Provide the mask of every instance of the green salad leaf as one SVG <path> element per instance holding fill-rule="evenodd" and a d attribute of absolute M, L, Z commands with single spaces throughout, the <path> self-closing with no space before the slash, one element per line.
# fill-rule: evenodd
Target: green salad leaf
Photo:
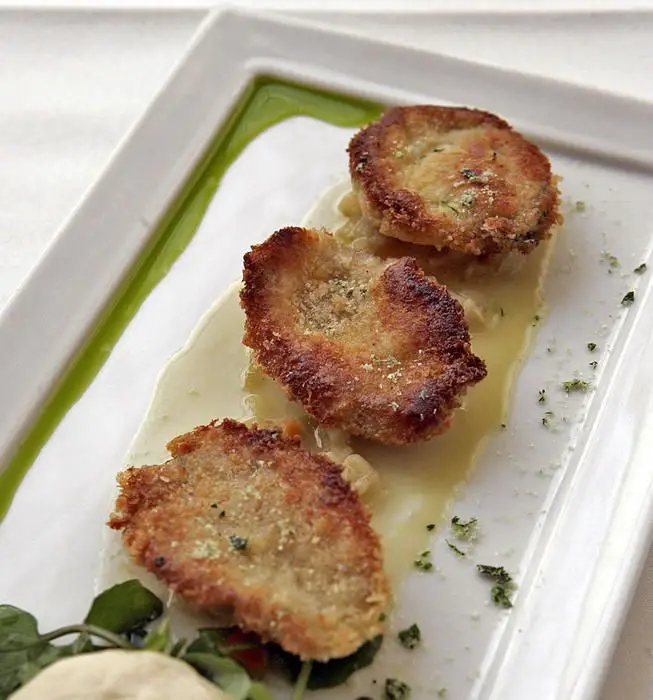
<path fill-rule="evenodd" d="M 362 645 L 358 650 L 349 656 L 324 662 L 313 662 L 310 675 L 306 687 L 310 690 L 335 687 L 344 683 L 357 671 L 370 665 L 373 661 L 381 647 L 383 640 L 383 636 L 379 635 Z M 276 647 L 276 655 L 289 674 L 292 681 L 296 682 L 303 667 L 302 661 L 296 656 Z"/>
<path fill-rule="evenodd" d="M 92 643 L 88 634 L 82 634 L 71 644 L 56 646 L 50 643 L 50 635 L 39 635 L 36 619 L 29 613 L 11 605 L 0 605 L 0 700 L 4 700 L 17 689 L 29 681 L 43 669 L 62 658 L 92 651 L 96 648 Z"/>
<path fill-rule="evenodd" d="M 118 634 L 124 634 L 140 628 L 161 616 L 163 612 L 163 604 L 161 600 L 137 580 L 133 579 L 117 584 L 98 595 L 93 602 L 85 620 L 86 624 L 97 626 Z"/>
<path fill-rule="evenodd" d="M 143 641 L 142 650 L 157 651 L 167 653 L 171 650 L 172 646 L 169 627 L 170 627 L 169 618 L 165 617 L 157 627 L 149 631 Z"/>
<path fill-rule="evenodd" d="M 251 688 L 251 681 L 248 674 L 242 666 L 232 659 L 212 653 L 198 652 L 191 652 L 184 655 L 182 659 L 210 678 L 235 700 L 248 700 Z"/>

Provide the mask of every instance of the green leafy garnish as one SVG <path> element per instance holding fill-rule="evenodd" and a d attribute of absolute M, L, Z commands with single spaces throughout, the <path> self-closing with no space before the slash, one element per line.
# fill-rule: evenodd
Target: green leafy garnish
<path fill-rule="evenodd" d="M 538 391 L 538 403 L 542 404 L 546 402 L 546 389 L 542 389 Z"/>
<path fill-rule="evenodd" d="M 262 683 L 257 681 L 251 681 L 250 686 L 248 697 L 248 700 L 274 700 L 274 697 L 270 690 Z"/>
<path fill-rule="evenodd" d="M 310 678 L 313 662 L 309 661 L 303 663 L 294 687 L 291 700 L 302 700 L 304 694 L 306 690 L 309 678 Z"/>
<path fill-rule="evenodd" d="M 229 645 L 226 639 L 231 630 L 211 629 L 200 630 L 198 637 L 189 644 L 183 639 L 173 640 L 170 634 L 168 618 L 164 619 L 155 627 L 147 631 L 146 626 L 162 614 L 163 604 L 156 596 L 137 581 L 133 580 L 116 585 L 100 594 L 94 601 L 84 623 L 65 626 L 45 634 L 40 634 L 34 617 L 25 611 L 6 605 L 0 605 L 0 700 L 7 700 L 10 694 L 33 678 L 37 673 L 61 658 L 115 648 L 120 648 L 138 653 L 139 649 L 157 651 L 182 660 L 192 665 L 227 692 L 235 700 L 273 700 L 271 693 L 260 683 L 253 683 L 246 670 L 228 655 L 233 651 L 261 647 L 253 644 Z M 72 643 L 54 645 L 53 641 L 74 635 L 76 637 Z"/>
<path fill-rule="evenodd" d="M 477 567 L 478 572 L 483 576 L 485 576 L 499 583 L 508 583 L 512 581 L 512 577 L 503 566 L 496 566 L 479 564 Z"/>
<path fill-rule="evenodd" d="M 313 662 L 310 674 L 305 687 L 312 690 L 335 687 L 344 683 L 357 671 L 370 665 L 373 661 L 381 647 L 383 640 L 383 636 L 379 635 L 362 645 L 358 650 L 349 656 L 324 662 Z M 297 656 L 291 654 L 278 647 L 274 648 L 275 655 L 287 671 L 292 681 L 296 683 L 304 666 Z"/>
<path fill-rule="evenodd" d="M 385 700 L 405 700 L 410 697 L 411 690 L 409 685 L 398 679 L 394 678 L 389 678 L 385 680 L 384 695 Z"/>
<path fill-rule="evenodd" d="M 444 540 L 448 546 L 457 556 L 464 557 L 466 556 L 466 552 L 465 552 L 459 548 L 453 543 L 448 540 Z"/>
<path fill-rule="evenodd" d="M 477 567 L 479 574 L 492 580 L 496 583 L 491 589 L 491 598 L 495 605 L 504 608 L 511 608 L 512 604 L 510 597 L 514 591 L 515 585 L 511 576 L 503 566 L 496 566 L 479 564 Z"/>
<path fill-rule="evenodd" d="M 165 652 L 172 648 L 169 628 L 170 626 L 169 619 L 165 617 L 156 629 L 150 630 L 144 639 L 142 647 L 145 650 Z"/>
<path fill-rule="evenodd" d="M 543 416 L 541 420 L 541 422 L 544 427 L 549 428 L 551 419 L 554 417 L 554 413 L 551 411 L 546 411 Z"/>
<path fill-rule="evenodd" d="M 443 687 L 439 689 L 438 688 L 437 695 L 438 697 L 443 698 L 447 695 L 447 689 Z"/>
<path fill-rule="evenodd" d="M 470 541 L 470 542 L 476 539 L 478 534 L 478 522 L 477 518 L 471 518 L 466 522 L 461 520 L 458 516 L 454 516 L 451 520 L 450 525 L 452 533 L 460 540 Z"/>
<path fill-rule="evenodd" d="M 383 640 L 383 636 L 379 635 L 362 645 L 358 650 L 349 656 L 322 663 L 314 661 L 307 687 L 312 690 L 335 687 L 347 681 L 353 673 L 370 665 L 373 661 L 381 647 Z"/>
<path fill-rule="evenodd" d="M 587 392 L 590 387 L 590 382 L 576 378 L 575 379 L 569 380 L 562 383 L 561 386 L 566 393 L 577 392 Z"/>
<path fill-rule="evenodd" d="M 598 362 L 596 361 L 592 361 L 589 363 L 590 369 L 591 367 L 594 371 L 597 368 L 598 364 Z"/>
<path fill-rule="evenodd" d="M 158 618 L 163 613 L 163 602 L 136 579 L 117 584 L 98 595 L 93 602 L 84 622 L 89 625 L 94 625 L 116 633 L 123 634 L 142 627 L 146 624 Z"/>
<path fill-rule="evenodd" d="M 431 553 L 429 549 L 419 554 L 419 555 L 413 562 L 414 567 L 422 571 L 428 571 L 432 570 L 433 566 L 432 562 L 430 561 Z"/>
<path fill-rule="evenodd" d="M 497 584 L 491 588 L 491 597 L 494 604 L 499 607 L 508 609 L 513 607 L 510 597 L 512 589 L 507 586 L 501 584 Z"/>
<path fill-rule="evenodd" d="M 414 649 L 421 643 L 421 631 L 417 624 L 414 623 L 407 628 L 398 632 L 398 639 L 401 645 L 407 649 Z"/>
<path fill-rule="evenodd" d="M 642 263 L 635 268 L 633 269 L 634 273 L 639 274 L 643 274 L 647 269 L 647 265 L 646 263 Z"/>
<path fill-rule="evenodd" d="M 596 343 L 592 342 L 588 342 L 590 343 L 587 343 L 587 347 L 590 352 L 594 352 L 597 348 L 598 347 Z"/>
<path fill-rule="evenodd" d="M 24 610 L 8 605 L 0 605 L 0 698 L 4 700 L 15 690 L 29 681 L 43 669 L 62 658 L 91 652 L 104 647 L 95 647 L 91 641 L 91 637 L 97 637 L 110 645 L 128 649 L 134 649 L 133 645 L 127 640 L 109 631 L 89 625 L 71 625 L 43 635 L 39 633 L 35 618 Z M 52 641 L 73 634 L 79 635 L 75 641 L 66 645 L 52 645 Z"/>
<path fill-rule="evenodd" d="M 182 659 L 205 674 L 235 700 L 246 700 L 249 694 L 251 683 L 249 676 L 243 667 L 232 659 L 210 653 L 194 652 L 185 654 Z"/>
<path fill-rule="evenodd" d="M 625 294 L 621 301 L 621 305 L 626 306 L 626 307 L 630 306 L 634 303 L 635 299 L 635 292 L 632 290 Z"/>
<path fill-rule="evenodd" d="M 574 207 L 577 212 L 584 212 L 586 209 L 586 205 L 584 201 L 576 201 Z"/>
<path fill-rule="evenodd" d="M 426 526 L 427 531 L 432 531 L 435 529 L 436 525 L 432 523 L 428 524 Z"/>

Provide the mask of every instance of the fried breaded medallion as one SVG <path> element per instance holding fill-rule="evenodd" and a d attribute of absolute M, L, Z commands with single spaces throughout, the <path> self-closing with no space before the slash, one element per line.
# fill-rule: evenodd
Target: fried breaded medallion
<path fill-rule="evenodd" d="M 391 108 L 377 121 L 359 131 L 349 143 L 349 167 L 353 185 L 365 214 L 377 224 L 381 233 L 406 241 L 478 255 L 501 253 L 513 250 L 528 254 L 542 240 L 550 237 L 552 227 L 562 220 L 558 212 L 559 194 L 546 156 L 501 118 L 483 111 L 459 107 L 412 106 Z"/>
<path fill-rule="evenodd" d="M 343 478 L 339 467 L 324 457 L 306 452 L 296 438 L 283 437 L 281 431 L 252 429 L 231 419 L 200 427 L 171 441 L 167 446 L 173 458 L 164 464 L 127 469 L 118 475 L 120 494 L 108 526 L 122 531 L 123 541 L 133 559 L 153 573 L 191 604 L 208 612 L 230 606 L 235 623 L 303 658 L 324 660 L 348 655 L 382 631 L 380 616 L 390 597 L 379 540 L 369 524 L 369 513 Z"/>
<path fill-rule="evenodd" d="M 426 440 L 447 428 L 453 411 L 467 387 L 486 377 L 485 363 L 471 352 L 469 334 L 461 306 L 442 285 L 426 277 L 412 258 L 385 261 L 367 252 L 352 249 L 327 232 L 294 227 L 281 229 L 245 255 L 241 303 L 246 313 L 244 344 L 253 349 L 255 361 L 323 426 L 338 427 L 350 433 L 392 445 Z"/>

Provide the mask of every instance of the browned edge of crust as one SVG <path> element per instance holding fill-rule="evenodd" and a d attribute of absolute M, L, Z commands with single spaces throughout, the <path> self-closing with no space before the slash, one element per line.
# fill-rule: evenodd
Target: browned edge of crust
<path fill-rule="evenodd" d="M 383 142 L 386 129 L 393 125 L 404 126 L 407 113 L 416 114 L 424 120 L 435 123 L 443 129 L 460 129 L 488 126 L 510 132 L 523 140 L 522 146 L 524 153 L 523 164 L 525 168 L 524 176 L 536 180 L 550 183 L 543 190 L 539 204 L 542 213 L 535 228 L 512 240 L 506 238 L 502 246 L 492 239 L 482 246 L 467 244 L 461 251 L 477 255 L 493 254 L 517 250 L 525 254 L 531 252 L 541 241 L 550 237 L 552 227 L 562 221 L 558 211 L 559 193 L 553 181 L 549 160 L 537 146 L 526 139 L 503 119 L 486 111 L 463 107 L 445 107 L 429 105 L 417 105 L 406 107 L 398 106 L 389 109 L 376 121 L 358 131 L 351 139 L 348 148 L 350 176 L 355 187 L 359 188 L 382 219 L 381 233 L 391 235 L 387 229 L 395 228 L 405 232 L 402 238 L 424 245 L 432 245 L 432 232 L 436 226 L 443 227 L 442 221 L 436 221 L 426 209 L 422 199 L 418 194 L 405 189 L 398 189 L 389 179 L 387 173 L 377 160 L 384 152 Z M 446 228 L 457 229 L 456 224 L 452 223 Z"/>
<path fill-rule="evenodd" d="M 270 632 L 270 620 L 275 619 L 275 608 L 266 597 L 265 590 L 255 590 L 246 594 L 214 580 L 208 582 L 194 574 L 191 565 L 180 563 L 170 556 L 162 564 L 156 538 L 139 521 L 139 516 L 153 510 L 176 495 L 179 487 L 173 483 L 165 484 L 156 478 L 159 470 L 181 456 L 199 450 L 215 438 L 227 449 L 236 445 L 255 454 L 284 452 L 289 458 L 276 460 L 279 477 L 297 491 L 297 469 L 314 468 L 317 475 L 313 497 L 308 504 L 304 503 L 305 491 L 296 495 L 285 507 L 306 508 L 309 520 L 314 508 L 338 511 L 341 520 L 346 519 L 351 527 L 351 536 L 357 543 L 357 555 L 365 562 L 370 588 L 377 597 L 381 610 L 388 601 L 389 584 L 382 565 L 382 553 L 379 537 L 370 526 L 371 514 L 343 476 L 340 467 L 324 456 L 308 452 L 302 448 L 299 438 L 284 435 L 281 430 L 259 429 L 255 424 L 251 428 L 229 418 L 196 428 L 171 440 L 167 446 L 173 459 L 161 465 L 127 468 L 116 476 L 121 491 L 107 525 L 113 529 L 122 531 L 123 542 L 134 560 L 156 576 L 187 601 L 209 613 L 226 608 L 232 609 L 235 623 L 245 629 L 257 632 L 264 641 L 274 641 L 303 658 L 324 658 L 324 647 L 315 636 L 320 631 L 309 627 L 301 616 L 286 616 L 280 626 L 281 638 Z M 382 628 L 376 618 L 373 634 L 378 634 Z"/>
<path fill-rule="evenodd" d="M 469 333 L 462 307 L 448 292 L 447 288 L 428 278 L 413 258 L 402 258 L 389 265 L 381 275 L 380 282 L 385 292 L 380 313 L 389 315 L 405 326 L 401 330 L 409 337 L 420 339 L 422 346 L 437 352 L 437 362 L 451 364 L 450 368 L 437 378 L 425 380 L 419 388 L 398 401 L 394 407 L 387 401 L 380 402 L 375 394 L 359 404 L 360 421 L 377 425 L 377 434 L 355 430 L 329 411 L 338 396 L 338 388 L 326 386 L 320 379 L 326 367 L 332 367 L 334 375 L 339 372 L 342 387 L 353 373 L 345 358 L 330 347 L 328 341 L 314 341 L 313 352 L 306 352 L 277 330 L 269 315 L 269 268 L 281 269 L 289 250 L 297 251 L 297 246 L 317 243 L 319 237 L 311 230 L 291 226 L 278 231 L 245 255 L 241 304 L 246 312 L 244 344 L 253 349 L 257 361 L 267 374 L 282 384 L 291 398 L 299 402 L 321 425 L 344 428 L 350 432 L 389 444 L 403 444 L 427 439 L 447 429 L 452 411 L 460 405 L 460 397 L 467 387 L 482 380 L 487 374 L 485 363 L 472 353 Z"/>

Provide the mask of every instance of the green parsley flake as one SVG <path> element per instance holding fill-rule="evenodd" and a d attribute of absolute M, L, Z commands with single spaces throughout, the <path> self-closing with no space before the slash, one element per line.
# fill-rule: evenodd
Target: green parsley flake
<path fill-rule="evenodd" d="M 497 584 L 491 588 L 491 597 L 494 604 L 499 607 L 507 609 L 514 607 L 509 597 L 512 592 L 511 588 L 501 584 Z"/>
<path fill-rule="evenodd" d="M 633 271 L 637 274 L 643 274 L 647 269 L 647 265 L 646 263 L 642 263 L 636 267 Z"/>
<path fill-rule="evenodd" d="M 538 403 L 542 404 L 546 402 L 546 389 L 542 389 L 538 391 Z"/>
<path fill-rule="evenodd" d="M 586 211 L 586 205 L 584 201 L 576 201 L 574 207 L 577 212 L 582 212 Z"/>
<path fill-rule="evenodd" d="M 496 582 L 505 584 L 512 582 L 512 577 L 503 566 L 497 566 L 478 564 L 477 566 L 477 570 L 480 575 L 490 578 Z"/>
<path fill-rule="evenodd" d="M 478 520 L 475 518 L 471 518 L 466 522 L 462 521 L 458 516 L 454 516 L 451 520 L 451 524 L 450 525 L 452 533 L 456 536 L 457 539 L 468 541 L 470 542 L 476 539 L 478 534 Z"/>
<path fill-rule="evenodd" d="M 554 413 L 551 411 L 546 411 L 543 416 L 541 420 L 542 425 L 547 428 L 550 428 L 551 424 L 551 420 L 554 416 Z"/>
<path fill-rule="evenodd" d="M 401 158 L 405 155 L 404 151 L 400 150 L 397 150 L 392 153 L 393 157 L 397 158 Z"/>
<path fill-rule="evenodd" d="M 390 678 L 385 680 L 384 695 L 385 700 L 407 700 L 410 696 L 411 690 L 409 685 L 398 679 L 394 678 Z"/>
<path fill-rule="evenodd" d="M 490 592 L 492 600 L 497 607 L 507 608 L 511 608 L 512 604 L 510 597 L 516 587 L 511 576 L 503 566 L 482 565 L 477 565 L 477 569 L 480 575 L 493 580 L 495 583 Z"/>
<path fill-rule="evenodd" d="M 590 369 L 591 367 L 594 371 L 597 368 L 598 364 L 598 362 L 596 361 L 592 361 L 589 363 Z"/>
<path fill-rule="evenodd" d="M 430 550 L 427 550 L 419 554 L 418 558 L 415 559 L 413 563 L 414 567 L 419 570 L 424 572 L 433 570 L 433 565 L 430 560 L 431 554 Z"/>
<path fill-rule="evenodd" d="M 401 645 L 407 649 L 414 649 L 421 643 L 421 631 L 417 624 L 414 623 L 407 628 L 398 632 L 398 639 Z"/>
<path fill-rule="evenodd" d="M 590 352 L 594 352 L 597 348 L 598 347 L 596 343 L 592 342 L 588 342 L 590 343 L 587 343 L 587 348 Z"/>
<path fill-rule="evenodd" d="M 586 393 L 590 387 L 590 382 L 576 378 L 571 380 L 563 382 L 561 385 L 562 389 L 567 393 L 576 392 Z"/>
<path fill-rule="evenodd" d="M 229 541 L 232 548 L 237 551 L 244 551 L 247 547 L 248 543 L 248 539 L 237 535 L 229 535 Z"/>
<path fill-rule="evenodd" d="M 428 531 L 432 531 L 435 529 L 436 525 L 432 523 L 426 525 L 426 530 Z"/>
<path fill-rule="evenodd" d="M 443 687 L 439 689 L 438 688 L 437 695 L 440 698 L 444 698 L 447 694 L 447 689 Z"/>
<path fill-rule="evenodd" d="M 621 301 L 621 305 L 628 307 L 632 305 L 634 303 L 635 299 L 635 293 L 632 289 L 631 291 L 627 292 L 625 296 L 623 297 Z"/>
<path fill-rule="evenodd" d="M 453 543 L 448 540 L 444 540 L 448 546 L 456 555 L 460 557 L 464 557 L 466 556 L 466 552 L 465 552 L 459 548 Z"/>

